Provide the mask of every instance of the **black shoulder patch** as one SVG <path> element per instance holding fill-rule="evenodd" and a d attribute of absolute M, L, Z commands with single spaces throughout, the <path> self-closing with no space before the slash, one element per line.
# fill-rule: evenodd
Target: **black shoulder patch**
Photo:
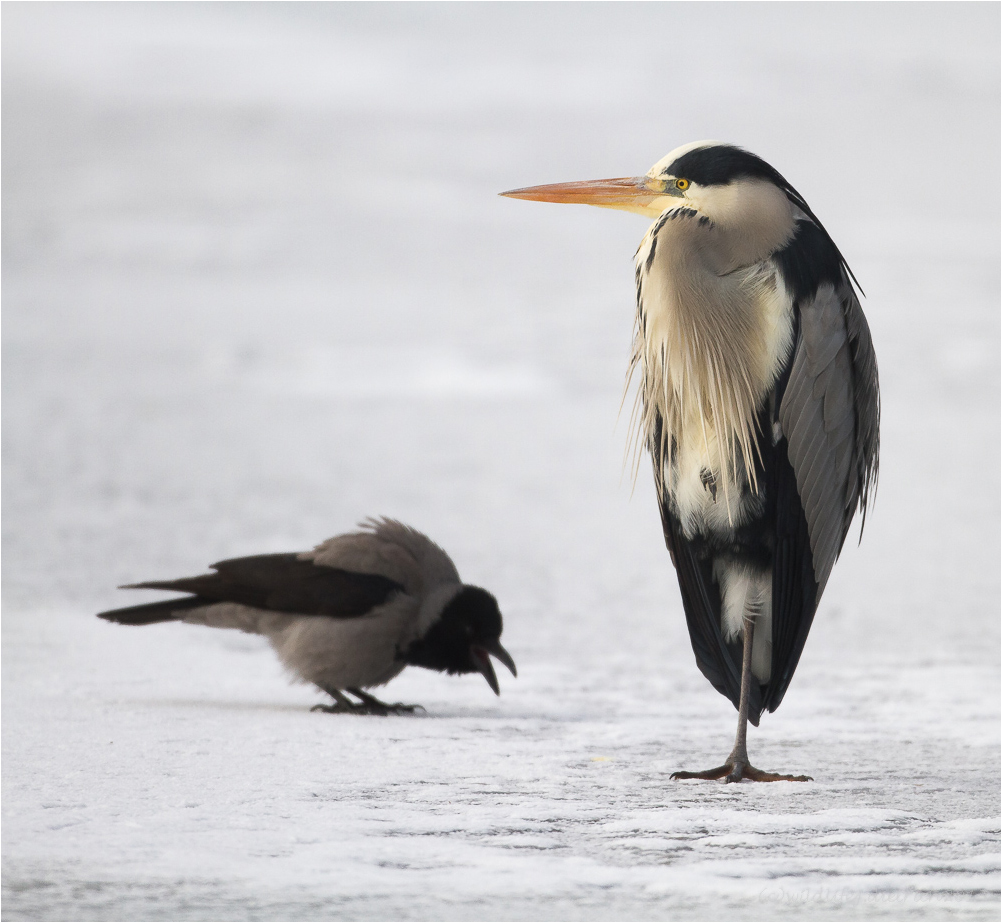
<path fill-rule="evenodd" d="M 779 266 L 784 283 L 796 303 L 812 298 L 820 285 L 828 283 L 837 289 L 843 279 L 843 260 L 826 232 L 811 221 L 799 220 L 794 237 L 775 257 Z"/>

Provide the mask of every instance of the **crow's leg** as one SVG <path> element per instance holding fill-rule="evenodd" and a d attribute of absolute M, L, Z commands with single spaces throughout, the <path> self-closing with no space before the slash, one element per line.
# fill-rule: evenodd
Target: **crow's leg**
<path fill-rule="evenodd" d="M 361 704 L 356 703 L 346 697 L 339 689 L 322 687 L 320 688 L 334 699 L 335 703 L 330 705 L 324 704 L 317 704 L 311 708 L 310 712 L 322 712 L 334 714 L 369 714 L 368 710 Z"/>

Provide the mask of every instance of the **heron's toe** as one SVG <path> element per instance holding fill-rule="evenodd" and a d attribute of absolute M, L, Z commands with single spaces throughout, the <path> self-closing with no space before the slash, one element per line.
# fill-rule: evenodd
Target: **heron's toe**
<path fill-rule="evenodd" d="M 802 775 L 790 775 L 773 773 L 760 770 L 741 760 L 735 760 L 723 765 L 703 772 L 679 771 L 675 772 L 669 777 L 673 780 L 699 779 L 704 780 L 722 780 L 726 783 L 738 783 L 744 779 L 754 782 L 774 782 L 778 781 L 801 782 L 813 781 L 813 777 Z"/>
<path fill-rule="evenodd" d="M 777 781 L 806 782 L 813 781 L 812 777 L 805 775 L 798 775 L 780 774 L 762 771 L 750 766 L 746 766 L 744 774 L 744 778 L 757 782 L 773 782 Z"/>
<path fill-rule="evenodd" d="M 722 778 L 729 774 L 733 768 L 730 763 L 709 770 L 696 772 L 692 771 L 678 771 L 671 774 L 671 779 L 676 780 L 694 779 L 713 780 Z"/>

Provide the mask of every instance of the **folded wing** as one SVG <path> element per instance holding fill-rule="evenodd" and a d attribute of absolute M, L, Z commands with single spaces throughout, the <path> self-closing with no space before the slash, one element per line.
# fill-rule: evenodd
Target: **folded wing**
<path fill-rule="evenodd" d="M 111 621 L 139 624 L 183 618 L 184 610 L 213 603 L 229 602 L 262 609 L 300 614 L 345 618 L 361 617 L 405 589 L 401 584 L 383 575 L 357 572 L 317 564 L 294 553 L 253 556 L 222 561 L 213 565 L 214 573 L 174 580 L 144 582 L 127 586 L 131 588 L 155 589 L 193 594 L 192 598 L 114 610 L 98 615 Z"/>

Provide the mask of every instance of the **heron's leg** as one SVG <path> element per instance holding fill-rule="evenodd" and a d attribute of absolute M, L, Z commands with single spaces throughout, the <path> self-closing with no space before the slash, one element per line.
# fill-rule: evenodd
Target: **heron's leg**
<path fill-rule="evenodd" d="M 745 767 L 750 766 L 747 750 L 747 740 L 749 701 L 751 692 L 751 666 L 756 614 L 744 613 L 743 618 L 744 628 L 743 651 L 739 712 L 735 743 L 727 761 L 733 769 L 725 778 L 726 782 L 736 782 L 741 779 Z"/>
<path fill-rule="evenodd" d="M 400 703 L 390 704 L 384 703 L 375 697 L 358 688 L 348 688 L 348 691 L 361 700 L 362 704 L 382 715 L 393 714 L 412 714 L 417 710 L 425 711 L 423 706 L 416 704 L 406 704 Z"/>
<path fill-rule="evenodd" d="M 811 782 L 812 777 L 776 774 L 759 770 L 750 764 L 747 751 L 747 729 L 752 676 L 751 665 L 756 614 L 745 613 L 743 617 L 744 627 L 743 652 L 738 725 L 734 746 L 724 765 L 702 772 L 679 771 L 672 774 L 671 779 L 722 779 L 726 782 L 737 782 L 744 779 L 760 782 L 781 781 Z"/>

